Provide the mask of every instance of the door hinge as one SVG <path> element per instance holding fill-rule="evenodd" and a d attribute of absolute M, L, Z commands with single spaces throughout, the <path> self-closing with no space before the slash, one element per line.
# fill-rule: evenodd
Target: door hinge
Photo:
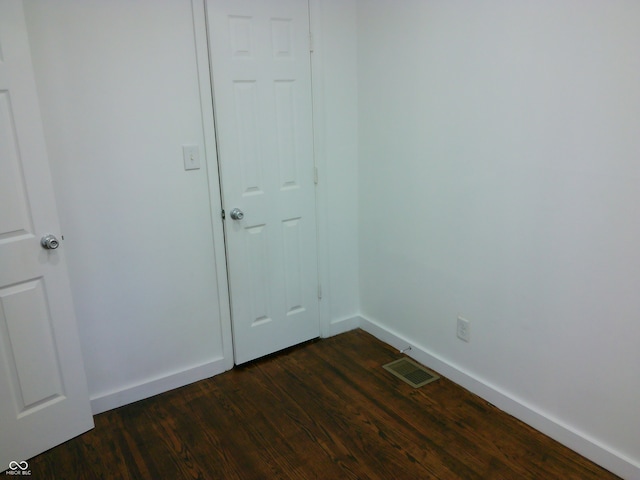
<path fill-rule="evenodd" d="M 317 293 L 318 299 L 322 299 L 322 289 L 321 285 L 318 285 L 318 289 Z"/>
<path fill-rule="evenodd" d="M 225 211 L 226 210 L 222 209 L 221 214 L 222 219 L 225 220 L 226 216 Z"/>
<path fill-rule="evenodd" d="M 316 167 L 314 167 L 314 184 L 318 185 L 318 168 Z"/>
<path fill-rule="evenodd" d="M 314 48 L 313 35 L 310 31 L 309 34 L 309 50 L 310 52 L 314 52 Z"/>

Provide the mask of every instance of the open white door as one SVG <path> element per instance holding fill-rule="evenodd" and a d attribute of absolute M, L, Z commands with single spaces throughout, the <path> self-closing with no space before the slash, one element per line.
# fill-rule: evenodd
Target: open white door
<path fill-rule="evenodd" d="M 59 226 L 39 110 L 22 3 L 18 0 L 0 0 L 0 472 L 29 458 L 92 428 L 93 424 L 63 249 L 46 249 L 41 244 L 41 238 L 47 234 L 59 236 Z"/>
<path fill-rule="evenodd" d="M 317 259 L 312 122 L 308 2 L 304 0 L 207 0 L 207 13 L 216 123 L 223 201 L 226 211 L 225 231 L 227 247 L 235 362 L 242 363 L 319 336 Z"/>

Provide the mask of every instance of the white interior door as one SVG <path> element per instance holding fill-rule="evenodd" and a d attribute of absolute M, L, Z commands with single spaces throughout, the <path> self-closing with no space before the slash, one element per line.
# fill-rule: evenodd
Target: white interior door
<path fill-rule="evenodd" d="M 207 0 L 207 11 L 215 112 L 225 220 L 235 360 L 239 364 L 319 336 L 314 169 L 313 156 L 308 4 L 306 0 Z M 243 218 L 232 218 L 233 208 L 243 212 Z"/>
<path fill-rule="evenodd" d="M 22 4 L 20 0 L 0 0 L 0 471 L 5 471 L 11 461 L 20 462 L 92 428 L 93 424 L 63 252 L 63 247 L 48 251 L 41 246 L 41 237 L 48 233 L 59 235 L 59 227 L 39 111 Z"/>

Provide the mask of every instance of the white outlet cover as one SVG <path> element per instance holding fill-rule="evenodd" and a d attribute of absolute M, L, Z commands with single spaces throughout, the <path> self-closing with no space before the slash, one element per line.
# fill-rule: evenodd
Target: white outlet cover
<path fill-rule="evenodd" d="M 470 324 L 469 320 L 459 316 L 457 319 L 457 337 L 462 340 L 466 342 L 470 342 Z"/>
<path fill-rule="evenodd" d="M 182 145 L 183 152 L 184 168 L 186 170 L 195 170 L 200 169 L 200 164 L 199 149 L 197 145 Z"/>

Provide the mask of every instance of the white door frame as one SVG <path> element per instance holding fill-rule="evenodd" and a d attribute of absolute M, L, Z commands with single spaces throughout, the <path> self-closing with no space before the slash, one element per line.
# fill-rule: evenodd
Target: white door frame
<path fill-rule="evenodd" d="M 207 166 L 215 256 L 216 262 L 215 268 L 219 287 L 218 291 L 224 356 L 226 370 L 234 366 L 232 329 L 226 246 L 224 230 L 222 192 L 216 140 L 216 127 L 214 117 L 212 93 L 212 80 L 209 72 L 210 60 L 208 48 L 208 37 L 205 6 L 206 0 L 192 0 L 192 9 L 194 13 L 194 24 L 205 151 L 204 156 Z M 321 35 L 317 14 L 320 7 L 320 0 L 309 0 L 310 28 L 313 40 L 313 50 L 311 57 L 312 98 L 313 112 L 314 162 L 320 178 L 315 190 L 316 208 L 317 254 L 319 282 L 323 296 L 319 301 L 319 324 L 321 337 L 330 336 L 330 305 L 329 272 L 327 227 L 328 222 L 326 182 L 322 182 L 326 166 L 325 153 L 323 90 L 323 68 L 320 43 Z"/>
<path fill-rule="evenodd" d="M 221 325 L 224 366 L 225 370 L 233 369 L 234 363 L 232 326 L 224 230 L 224 224 L 221 214 L 223 208 L 222 201 L 216 140 L 216 129 L 213 110 L 212 85 L 212 80 L 210 76 L 207 25 L 206 21 L 205 0 L 191 0 L 193 16 L 197 67 L 201 106 L 204 144 L 204 156 L 208 179 L 214 254 L 216 276 L 218 284 L 217 292 Z"/>
<path fill-rule="evenodd" d="M 318 182 L 316 186 L 316 221 L 318 268 L 319 284 L 321 288 L 321 298 L 319 302 L 320 332 L 322 339 L 331 336 L 331 291 L 329 281 L 330 276 L 328 222 L 328 199 L 326 157 L 324 80 L 325 73 L 323 59 L 321 17 L 322 0 L 309 0 L 310 31 L 312 38 L 311 69 L 313 119 L 314 163 L 318 176 Z"/>

